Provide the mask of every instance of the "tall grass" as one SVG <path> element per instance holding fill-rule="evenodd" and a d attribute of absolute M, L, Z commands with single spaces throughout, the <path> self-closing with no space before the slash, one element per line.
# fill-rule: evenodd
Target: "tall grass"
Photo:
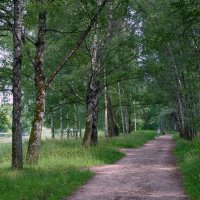
<path fill-rule="evenodd" d="M 32 166 L 25 165 L 24 171 L 19 172 L 10 170 L 11 150 L 10 145 L 6 145 L 0 144 L 0 199 L 3 200 L 44 200 L 57 200 L 69 195 L 78 187 L 86 182 L 93 174 L 86 167 L 97 165 L 102 165 L 112 163 L 118 160 L 125 155 L 117 150 L 117 147 L 137 147 L 142 145 L 154 137 L 154 133 L 150 132 L 141 132 L 119 137 L 107 141 L 103 138 L 100 139 L 99 146 L 86 149 L 81 146 L 81 140 L 58 140 L 52 141 L 50 140 L 42 141 L 41 148 L 41 154 L 39 164 Z M 24 147 L 24 154 L 26 151 L 27 145 L 25 142 Z"/>
<path fill-rule="evenodd" d="M 196 139 L 192 141 L 188 141 L 181 139 L 176 136 L 175 139 L 176 143 L 175 156 L 176 154 L 178 164 L 183 175 L 183 179 L 184 187 L 186 191 L 189 195 L 191 199 L 192 200 L 200 200 L 200 139 Z"/>
<path fill-rule="evenodd" d="M 0 166 L 1 164 L 1 163 L 9 159 L 10 161 L 11 155 L 11 145 L 9 144 L 0 143 Z"/>

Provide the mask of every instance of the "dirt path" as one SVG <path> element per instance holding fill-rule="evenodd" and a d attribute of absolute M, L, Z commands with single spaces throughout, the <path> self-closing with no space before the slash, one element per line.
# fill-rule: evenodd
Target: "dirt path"
<path fill-rule="evenodd" d="M 128 155 L 114 164 L 100 167 L 93 167 L 92 170 L 96 172 L 96 175 L 85 185 L 70 197 L 65 200 L 187 200 L 189 199 L 185 194 L 182 187 L 180 174 L 178 173 L 174 156 L 172 155 L 172 151 L 175 145 L 170 135 L 166 135 L 151 141 L 142 147 L 137 149 L 122 149 Z"/>

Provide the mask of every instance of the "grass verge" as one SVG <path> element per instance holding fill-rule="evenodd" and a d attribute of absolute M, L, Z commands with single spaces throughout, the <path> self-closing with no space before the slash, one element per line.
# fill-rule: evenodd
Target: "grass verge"
<path fill-rule="evenodd" d="M 100 139 L 97 147 L 86 149 L 81 146 L 81 140 L 68 140 L 42 141 L 40 161 L 38 165 L 32 166 L 25 165 L 24 170 L 20 172 L 10 170 L 11 148 L 9 144 L 0 144 L 0 199 L 3 200 L 52 200 L 58 200 L 69 195 L 81 185 L 82 185 L 94 174 L 88 170 L 82 170 L 90 166 L 109 164 L 118 160 L 125 155 L 117 150 L 118 147 L 128 147 L 128 148 L 141 146 L 149 140 L 154 138 L 155 134 L 152 132 L 139 132 L 129 135 L 117 137 L 107 141 L 103 138 Z M 27 148 L 27 144 L 24 144 L 24 154 Z"/>
<path fill-rule="evenodd" d="M 175 154 L 177 159 L 178 165 L 179 166 L 183 176 L 183 182 L 185 190 L 189 195 L 191 200 L 200 200 L 200 139 L 196 139 L 192 141 L 188 141 L 181 139 L 176 136 L 175 137 L 176 145 Z"/>

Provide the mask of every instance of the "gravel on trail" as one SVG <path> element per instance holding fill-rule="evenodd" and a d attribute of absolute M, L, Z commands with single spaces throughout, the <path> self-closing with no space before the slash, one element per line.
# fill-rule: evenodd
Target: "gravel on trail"
<path fill-rule="evenodd" d="M 164 135 L 150 141 L 142 147 L 135 149 L 121 149 L 127 156 L 115 163 L 115 164 L 91 168 L 96 174 L 87 184 L 81 187 L 71 196 L 64 200 L 189 200 L 183 189 L 181 176 L 176 167 L 176 161 L 173 152 L 175 145 L 171 135 Z"/>

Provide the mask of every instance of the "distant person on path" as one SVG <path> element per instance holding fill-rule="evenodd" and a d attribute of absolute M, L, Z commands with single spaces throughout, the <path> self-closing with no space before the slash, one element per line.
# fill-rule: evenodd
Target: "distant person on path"
<path fill-rule="evenodd" d="M 161 132 L 159 128 L 157 130 L 157 137 L 161 136 L 160 135 L 160 131 Z"/>

